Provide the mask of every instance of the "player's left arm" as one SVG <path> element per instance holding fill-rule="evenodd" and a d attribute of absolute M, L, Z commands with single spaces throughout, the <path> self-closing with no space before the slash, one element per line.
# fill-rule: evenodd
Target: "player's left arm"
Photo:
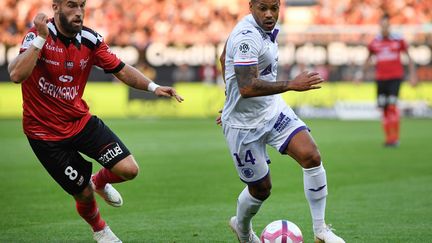
<path fill-rule="evenodd" d="M 417 74 L 416 71 L 416 67 L 414 61 L 410 55 L 407 48 L 407 50 L 405 50 L 405 53 L 408 59 L 409 63 L 409 79 L 410 83 L 412 86 L 416 86 L 418 82 Z"/>
<path fill-rule="evenodd" d="M 224 83 L 226 83 L 225 76 L 225 67 L 226 51 L 226 47 L 227 43 L 226 41 L 222 52 L 219 58 L 219 59 L 221 66 L 222 77 L 224 81 Z M 221 120 L 222 109 L 218 112 L 219 114 L 216 119 L 216 124 L 220 126 L 222 125 L 222 118 Z"/>
<path fill-rule="evenodd" d="M 225 77 L 225 66 L 226 52 L 226 48 L 227 42 L 225 42 L 224 48 L 219 59 L 220 63 L 221 63 L 221 67 L 222 77 L 224 81 L 224 83 L 226 82 Z"/>
<path fill-rule="evenodd" d="M 184 99 L 179 95 L 177 93 L 175 89 L 171 87 L 165 86 L 160 86 L 156 84 L 150 79 L 143 74 L 135 68 L 125 63 L 125 66 L 118 72 L 114 74 L 117 78 L 127 85 L 134 88 L 154 92 L 157 96 L 174 97 L 178 102 L 182 102 Z"/>

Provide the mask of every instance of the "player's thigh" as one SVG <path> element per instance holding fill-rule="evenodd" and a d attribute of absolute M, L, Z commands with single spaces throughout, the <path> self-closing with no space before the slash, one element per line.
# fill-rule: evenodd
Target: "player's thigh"
<path fill-rule="evenodd" d="M 309 130 L 305 123 L 299 118 L 297 116 L 291 108 L 285 107 L 280 113 L 278 117 L 274 123 L 268 136 L 267 135 L 268 144 L 277 149 L 282 154 L 288 154 L 293 158 L 303 167 L 307 168 L 315 165 L 316 161 L 320 161 L 318 149 L 312 137 L 309 132 Z"/>
<path fill-rule="evenodd" d="M 286 150 L 286 153 L 293 158 L 304 168 L 310 168 L 314 167 L 319 166 L 321 162 L 321 158 L 320 153 L 316 144 L 314 140 L 309 131 L 305 130 L 302 130 L 293 137 Z"/>
<path fill-rule="evenodd" d="M 388 104 L 388 100 L 389 92 L 388 85 L 387 81 L 378 80 L 376 81 L 377 91 L 376 89 L 377 95 L 377 103 L 378 107 L 383 108 Z"/>
<path fill-rule="evenodd" d="M 390 80 L 378 80 L 377 83 L 377 98 L 378 106 L 381 107 L 385 107 L 390 104 L 396 104 L 398 99 L 402 79 L 392 79 Z"/>
<path fill-rule="evenodd" d="M 234 164 L 240 178 L 244 183 L 251 184 L 256 183 L 265 178 L 269 171 L 268 164 L 270 161 L 266 150 L 266 146 L 264 138 L 264 134 L 256 130 L 250 130 L 231 128 L 224 126 L 224 133 L 230 152 Z"/>
<path fill-rule="evenodd" d="M 402 80 L 400 79 L 394 79 L 389 81 L 388 80 L 388 84 L 389 104 L 396 104 L 399 96 L 400 87 Z"/>
<path fill-rule="evenodd" d="M 137 164 L 131 155 L 128 149 L 116 134 L 100 119 L 95 116 L 93 116 L 80 133 L 73 137 L 72 141 L 79 151 L 99 162 L 103 167 L 110 169 L 120 162 L 135 165 Z"/>
<path fill-rule="evenodd" d="M 296 115 L 292 109 L 286 106 L 280 112 L 278 116 L 274 119 L 272 121 L 269 125 L 269 133 L 267 137 L 267 143 L 271 146 L 278 150 L 282 154 L 287 154 L 287 149 L 289 145 L 295 136 L 302 131 L 308 130 L 308 128 L 304 122 Z"/>
<path fill-rule="evenodd" d="M 129 155 L 115 164 L 111 169 L 112 172 L 123 177 L 125 179 L 130 180 L 136 177 L 138 173 L 139 167 L 136 161 L 133 156 L 134 155 Z"/>
<path fill-rule="evenodd" d="M 81 193 L 88 184 L 92 170 L 92 164 L 84 159 L 77 151 L 73 149 L 67 141 L 52 142 L 48 141 L 35 140 L 28 138 L 29 142 L 36 156 L 54 180 L 67 192 L 72 195 Z"/>

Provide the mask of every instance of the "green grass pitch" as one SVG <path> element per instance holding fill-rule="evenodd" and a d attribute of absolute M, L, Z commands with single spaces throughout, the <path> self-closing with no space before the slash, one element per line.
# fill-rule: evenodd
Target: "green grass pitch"
<path fill-rule="evenodd" d="M 244 186 L 237 177 L 220 128 L 215 125 L 213 119 L 149 119 L 111 120 L 105 119 L 106 123 L 118 134 L 135 156 L 141 168 L 140 175 L 132 181 L 115 186 L 122 194 L 125 202 L 122 208 L 111 208 L 97 197 L 103 217 L 119 237 L 125 242 L 235 242 L 235 238 L 227 226 L 228 218 L 234 214 L 237 196 Z M 401 146 L 396 148 L 383 148 L 380 123 L 375 121 L 306 120 L 319 146 L 327 172 L 329 187 L 326 219 L 348 243 L 363 243 L 432 242 L 432 120 L 403 119 L 402 123 Z M 0 242 L 92 242 L 90 228 L 76 213 L 73 200 L 52 180 L 33 154 L 22 131 L 20 120 L 0 120 L 0 196 Z M 306 243 L 313 242 L 309 209 L 303 193 L 301 168 L 290 158 L 281 155 L 270 147 L 273 193 L 254 220 L 254 228 L 259 234 L 268 222 L 279 219 L 287 219 L 296 223 L 302 230 Z M 94 171 L 101 167 L 94 162 Z"/>

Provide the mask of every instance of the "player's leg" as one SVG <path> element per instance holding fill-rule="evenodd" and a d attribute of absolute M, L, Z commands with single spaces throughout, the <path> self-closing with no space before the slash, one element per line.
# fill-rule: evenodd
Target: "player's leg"
<path fill-rule="evenodd" d="M 397 105 L 401 81 L 400 79 L 393 80 L 387 81 L 388 96 L 387 103 L 387 107 L 389 127 L 389 141 L 386 141 L 386 145 L 391 147 L 397 146 L 399 142 L 400 124 L 400 113 Z"/>
<path fill-rule="evenodd" d="M 328 193 L 327 186 L 326 172 L 322 164 L 320 154 L 315 142 L 310 134 L 307 130 L 304 129 L 293 135 L 288 144 L 287 148 L 285 152 L 297 161 L 301 165 L 303 169 L 304 189 L 305 195 L 309 204 L 313 222 L 313 229 L 315 236 L 315 242 L 336 243 L 342 243 L 345 241 L 333 233 L 330 227 L 326 225 L 325 220 L 326 198 Z"/>
<path fill-rule="evenodd" d="M 113 233 L 109 227 L 101 217 L 94 195 L 92 186 L 89 184 L 82 192 L 74 195 L 73 196 L 76 202 L 76 208 L 81 217 L 92 227 L 93 231 L 93 237 L 96 241 L 101 243 L 110 242 L 121 242 L 121 240 Z"/>
<path fill-rule="evenodd" d="M 96 192 L 104 198 L 106 202 L 113 206 L 118 207 L 122 205 L 123 201 L 120 194 L 112 187 L 111 183 L 118 183 L 135 178 L 138 174 L 139 168 L 137 163 L 127 148 L 119 138 L 97 117 L 92 117 L 81 132 L 73 138 L 73 142 L 80 152 L 81 152 L 96 160 L 104 167 L 92 176 L 92 183 Z"/>
<path fill-rule="evenodd" d="M 100 196 L 104 198 L 107 203 L 115 207 L 119 207 L 123 205 L 123 200 L 120 194 L 111 184 L 115 183 L 119 183 L 124 181 L 133 179 L 138 173 L 138 166 L 132 155 L 130 155 L 123 159 L 113 166 L 111 169 L 105 168 L 100 169 L 99 171 L 92 176 L 91 181 L 94 189 Z"/>
<path fill-rule="evenodd" d="M 388 81 L 386 81 L 378 80 L 377 82 L 376 80 L 377 86 L 377 104 L 380 109 L 381 109 L 382 113 L 382 127 L 385 137 L 385 144 L 386 144 L 390 143 L 391 139 L 391 115 L 390 113 L 388 103 L 389 105 L 389 96 Z"/>
<path fill-rule="evenodd" d="M 94 232 L 106 231 L 107 226 L 105 222 L 101 217 L 95 199 L 94 201 L 93 191 L 89 184 L 92 168 L 92 164 L 88 162 L 77 152 L 73 150 L 71 144 L 67 141 L 51 142 L 29 139 L 29 142 L 33 150 L 41 163 L 56 182 L 68 193 L 73 196 L 76 202 L 76 208 L 79 214 L 91 227 Z"/>
<path fill-rule="evenodd" d="M 270 133 L 267 135 L 268 144 L 277 149 L 280 153 L 289 155 L 297 161 L 303 167 L 304 189 L 305 195 L 309 204 L 313 222 L 313 226 L 315 235 L 322 238 L 321 234 L 325 233 L 325 242 L 330 243 L 343 242 L 343 240 L 332 233 L 325 224 L 325 213 L 327 190 L 327 186 L 326 173 L 321 162 L 321 157 L 317 147 L 305 123 L 294 113 L 292 109 L 285 105 L 281 109 L 277 119 L 272 120 Z"/>
<path fill-rule="evenodd" d="M 238 197 L 236 215 L 231 218 L 229 224 L 232 229 L 236 234 L 240 242 L 260 242 L 259 239 L 253 231 L 252 226 L 252 219 L 258 212 L 264 200 L 269 197 L 271 188 L 271 180 L 267 163 L 269 160 L 265 148 L 265 142 L 259 137 L 263 135 L 259 130 L 251 131 L 224 127 L 224 134 L 228 143 L 234 163 L 241 180 L 247 184 Z"/>
<path fill-rule="evenodd" d="M 307 130 L 302 130 L 293 136 L 286 149 L 286 153 L 296 160 L 300 164 L 303 169 L 304 191 L 309 204 L 313 220 L 314 231 L 315 230 L 325 224 L 325 213 L 327 190 L 326 174 L 323 166 L 321 163 L 321 156 L 315 143 Z"/>
<path fill-rule="evenodd" d="M 259 182 L 252 184 L 246 186 L 240 194 L 237 201 L 237 205 L 236 216 L 231 218 L 229 224 L 233 231 L 235 231 L 240 242 L 252 242 L 256 243 L 260 242 L 258 236 L 253 232 L 252 225 L 252 219 L 258 212 L 265 199 L 267 199 L 270 194 L 271 184 L 270 176 L 269 174 Z"/>

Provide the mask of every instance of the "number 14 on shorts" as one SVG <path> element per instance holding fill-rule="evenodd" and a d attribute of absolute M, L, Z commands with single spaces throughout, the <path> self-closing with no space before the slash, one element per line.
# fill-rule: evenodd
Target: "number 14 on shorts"
<path fill-rule="evenodd" d="M 245 157 L 243 162 L 238 153 L 236 153 L 232 154 L 235 156 L 237 163 L 238 167 L 243 167 L 247 163 L 255 164 L 256 159 L 254 157 L 251 151 L 252 150 L 247 150 L 245 154 Z"/>

